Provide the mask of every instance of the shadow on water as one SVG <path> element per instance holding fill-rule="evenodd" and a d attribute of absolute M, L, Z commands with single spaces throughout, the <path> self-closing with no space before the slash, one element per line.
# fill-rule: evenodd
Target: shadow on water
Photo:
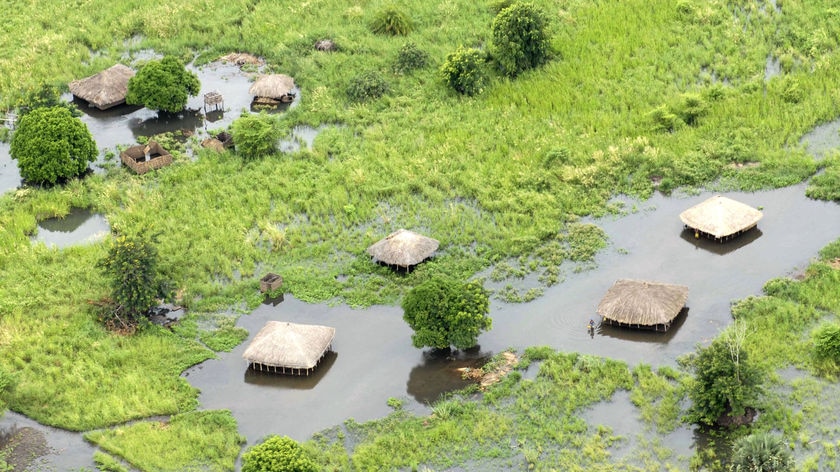
<path fill-rule="evenodd" d="M 32 241 L 60 247 L 65 247 L 75 244 L 97 241 L 102 238 L 110 232 L 110 226 L 104 216 L 98 213 L 93 213 L 88 209 L 74 208 L 64 217 L 50 218 L 38 222 L 38 230 Z"/>
<path fill-rule="evenodd" d="M 316 369 L 309 375 L 285 375 L 259 371 L 251 368 L 246 369 L 244 375 L 244 382 L 248 384 L 276 388 L 310 390 L 314 388 L 322 378 L 326 376 L 338 357 L 338 353 L 334 351 L 328 351 L 321 360 Z"/>
<path fill-rule="evenodd" d="M 697 249 L 701 249 L 719 255 L 726 255 L 751 243 L 761 237 L 763 233 L 759 228 L 754 228 L 730 240 L 723 242 L 716 242 L 704 237 L 695 238 L 695 233 L 689 229 L 684 229 L 679 236 L 685 241 L 690 243 Z"/>
<path fill-rule="evenodd" d="M 492 357 L 492 353 L 484 352 L 479 347 L 465 351 L 433 350 L 423 352 L 423 362 L 412 368 L 406 386 L 406 390 L 418 403 L 429 405 L 437 401 L 445 393 L 462 389 L 475 382 L 465 379 L 459 369 L 467 368 L 472 369 L 479 369 Z"/>
<path fill-rule="evenodd" d="M 638 329 L 601 323 L 598 327 L 595 332 L 599 336 L 604 336 L 634 342 L 644 342 L 666 344 L 675 336 L 688 317 L 689 307 L 684 307 L 677 316 L 668 330 L 664 332 L 650 330 Z"/>

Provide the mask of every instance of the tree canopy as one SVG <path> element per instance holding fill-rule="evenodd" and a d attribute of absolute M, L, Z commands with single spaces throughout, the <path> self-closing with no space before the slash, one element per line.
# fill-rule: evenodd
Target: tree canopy
<path fill-rule="evenodd" d="M 409 291 L 404 298 L 402 304 L 405 320 L 414 331 L 412 342 L 415 347 L 451 348 L 466 349 L 476 345 L 479 334 L 492 326 L 492 320 L 489 316 L 489 294 L 479 282 L 460 283 L 446 277 L 436 277 L 421 284 Z"/>
<path fill-rule="evenodd" d="M 20 118 L 18 126 L 12 137 L 10 151 L 11 157 L 17 160 L 21 175 L 27 181 L 39 184 L 54 184 L 58 181 L 81 175 L 87 170 L 88 163 L 94 161 L 98 153 L 95 142 L 86 125 L 79 119 L 73 116 L 68 108 L 62 106 L 34 108 Z"/>
<path fill-rule="evenodd" d="M 197 95 L 200 90 L 200 83 L 196 74 L 188 71 L 180 60 L 173 56 L 166 56 L 160 60 L 152 60 L 147 63 L 129 80 L 126 98 L 126 103 L 132 105 L 141 105 L 153 110 L 163 111 L 173 113 L 183 110 L 187 103 L 188 97 Z"/>
<path fill-rule="evenodd" d="M 537 67 L 545 63 L 549 59 L 550 45 L 548 30 L 548 21 L 544 12 L 537 7 L 530 3 L 521 3 L 517 2 L 499 12 L 492 22 L 492 37 L 491 50 L 496 61 L 505 75 L 513 77 L 526 70 Z"/>
<path fill-rule="evenodd" d="M 119 234 L 109 248 L 108 253 L 98 264 L 108 279 L 115 308 L 110 321 L 118 323 L 118 327 L 128 327 L 134 324 L 154 306 L 156 297 L 160 291 L 161 285 L 157 270 L 158 256 L 154 238 L 142 233 L 131 235 Z"/>

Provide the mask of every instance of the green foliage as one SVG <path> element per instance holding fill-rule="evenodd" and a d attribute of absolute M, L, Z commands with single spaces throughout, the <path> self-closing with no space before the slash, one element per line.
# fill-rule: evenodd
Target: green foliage
<path fill-rule="evenodd" d="M 445 83 L 450 87 L 459 93 L 470 96 L 479 94 L 483 91 L 487 84 L 489 79 L 484 66 L 485 62 L 485 55 L 481 50 L 473 48 L 467 48 L 460 46 L 457 50 L 447 55 L 446 59 L 440 68 L 440 72 Z"/>
<path fill-rule="evenodd" d="M 173 56 L 166 56 L 160 60 L 152 60 L 147 63 L 129 80 L 126 100 L 126 104 L 141 105 L 153 110 L 175 113 L 183 110 L 188 101 L 188 97 L 197 95 L 200 90 L 200 83 L 196 74 L 188 71 L 180 60 Z"/>
<path fill-rule="evenodd" d="M 548 19 L 543 11 L 531 3 L 517 2 L 499 12 L 492 22 L 492 53 L 494 59 L 504 74 L 512 78 L 527 70 L 538 67 L 548 61 L 550 52 L 550 41 L 548 29 Z"/>
<path fill-rule="evenodd" d="M 806 193 L 809 198 L 831 201 L 840 202 L 840 157 L 834 156 L 827 162 L 823 172 L 810 179 Z"/>
<path fill-rule="evenodd" d="M 347 87 L 346 92 L 347 97 L 352 101 L 357 102 L 363 102 L 379 98 L 387 93 L 390 88 L 387 81 L 383 78 L 381 74 L 375 71 L 368 71 L 355 76 L 350 81 Z"/>
<path fill-rule="evenodd" d="M 156 246 L 156 238 L 143 232 L 131 235 L 118 234 L 112 243 L 106 256 L 98 264 L 109 281 L 111 289 L 111 297 L 115 305 L 114 316 L 128 325 L 136 323 L 147 314 L 149 309 L 154 306 L 161 289 L 160 278 L 157 271 L 158 261 L 158 252 Z"/>
<path fill-rule="evenodd" d="M 25 180 L 40 184 L 50 184 L 81 175 L 87 170 L 89 162 L 93 162 L 98 154 L 94 140 L 87 127 L 82 121 L 72 115 L 66 107 L 41 107 L 33 110 L 20 118 L 11 141 L 10 154 L 13 159 L 17 160 L 21 175 Z"/>
<path fill-rule="evenodd" d="M 4 369 L 0 367 L 0 418 L 7 407 L 8 403 L 8 399 L 10 394 L 14 388 L 15 381 L 11 374 Z"/>
<path fill-rule="evenodd" d="M 840 324 L 834 323 L 824 323 L 815 330 L 812 335 L 814 354 L 818 360 L 831 360 L 840 364 Z"/>
<path fill-rule="evenodd" d="M 295 441 L 285 436 L 272 435 L 260 444 L 252 447 L 243 454 L 242 472 L 315 472 L 319 470 L 316 464 L 302 447 Z"/>
<path fill-rule="evenodd" d="M 200 335 L 200 340 L 208 347 L 214 351 L 219 352 L 229 352 L 235 347 L 242 343 L 248 337 L 248 331 L 244 328 L 235 326 L 235 318 L 227 317 L 222 317 L 217 322 L 216 330 L 208 331 L 203 331 Z"/>
<path fill-rule="evenodd" d="M 479 282 L 470 282 L 463 284 L 448 278 L 440 276 L 431 279 L 410 290 L 403 299 L 402 305 L 405 320 L 414 331 L 412 338 L 413 345 L 419 348 L 425 346 L 444 349 L 453 346 L 459 349 L 466 349 L 476 345 L 479 334 L 491 327 L 492 320 L 489 316 L 489 295 Z"/>
<path fill-rule="evenodd" d="M 429 54 L 425 51 L 419 48 L 415 43 L 407 42 L 400 49 L 393 66 L 394 72 L 402 74 L 410 73 L 412 71 L 425 68 L 429 63 Z"/>
<path fill-rule="evenodd" d="M 409 16 L 395 5 L 388 5 L 377 11 L 369 26 L 372 33 L 396 36 L 404 36 L 409 34 L 414 28 L 413 22 Z"/>
<path fill-rule="evenodd" d="M 273 154 L 277 149 L 277 144 L 283 133 L 276 116 L 262 112 L 258 114 L 244 113 L 231 124 L 231 133 L 237 154 L 246 159 L 252 159 Z"/>
<path fill-rule="evenodd" d="M 82 114 L 74 104 L 64 101 L 61 97 L 61 92 L 57 87 L 45 83 L 41 83 L 34 87 L 23 92 L 16 105 L 20 115 L 22 116 L 37 108 L 45 108 L 60 107 L 67 108 L 73 116 L 78 117 Z"/>
<path fill-rule="evenodd" d="M 732 416 L 743 415 L 747 409 L 755 406 L 759 396 L 764 373 L 750 361 L 747 351 L 743 348 L 744 338 L 743 323 L 735 325 L 718 337 L 707 347 L 698 349 L 697 356 L 690 362 L 690 367 L 696 377 L 688 393 L 692 403 L 687 419 L 694 423 L 711 426 L 716 424 L 725 415 Z"/>
<path fill-rule="evenodd" d="M 98 470 L 104 472 L 129 472 L 129 469 L 117 459 L 110 455 L 99 451 L 95 451 L 93 458 Z"/>
<path fill-rule="evenodd" d="M 734 444 L 730 468 L 730 472 L 789 472 L 795 470 L 795 464 L 789 448 L 780 435 L 765 433 L 755 433 L 741 438 Z"/>

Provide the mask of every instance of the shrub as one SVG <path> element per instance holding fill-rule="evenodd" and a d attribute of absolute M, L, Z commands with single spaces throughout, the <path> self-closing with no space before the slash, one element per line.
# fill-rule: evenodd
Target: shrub
<path fill-rule="evenodd" d="M 417 69 L 423 68 L 427 66 L 429 61 L 429 57 L 428 53 L 420 49 L 413 43 L 410 42 L 403 45 L 399 52 L 393 68 L 395 73 L 407 73 Z"/>
<path fill-rule="evenodd" d="M 272 154 L 276 151 L 278 141 L 282 135 L 282 131 L 278 124 L 275 116 L 263 112 L 258 114 L 245 113 L 233 122 L 231 126 L 231 132 L 236 152 L 244 158 L 249 159 Z"/>
<path fill-rule="evenodd" d="M 472 48 L 465 48 L 462 46 L 452 53 L 448 55 L 440 70 L 444 80 L 449 86 L 459 93 L 472 96 L 482 92 L 488 81 L 488 77 L 484 67 L 485 59 L 485 55 L 482 51 Z"/>
<path fill-rule="evenodd" d="M 410 33 L 413 29 L 413 23 L 410 17 L 395 6 L 391 5 L 385 7 L 377 12 L 370 24 L 371 31 L 377 34 L 386 34 L 394 36 L 404 36 Z"/>
<path fill-rule="evenodd" d="M 825 323 L 817 328 L 812 335 L 815 358 L 822 360 L 832 360 L 840 362 L 840 324 L 832 323 Z"/>
<path fill-rule="evenodd" d="M 495 60 L 505 75 L 513 77 L 526 70 L 537 67 L 545 63 L 549 59 L 550 45 L 548 31 L 548 21 L 544 12 L 530 3 L 516 3 L 501 10 L 492 23 L 492 52 Z"/>
<path fill-rule="evenodd" d="M 794 463 L 789 449 L 784 443 L 780 436 L 769 433 L 756 433 L 739 439 L 734 446 L 732 458 L 730 465 L 730 471 L 735 472 L 786 472 L 794 470 Z"/>
<path fill-rule="evenodd" d="M 59 181 L 83 174 L 87 169 L 88 163 L 94 161 L 98 153 L 95 142 L 86 125 L 79 119 L 73 116 L 66 107 L 56 107 L 36 108 L 20 118 L 17 129 L 12 136 L 10 150 L 11 158 L 17 160 L 21 175 L 25 180 L 40 184 L 54 184 Z"/>
<path fill-rule="evenodd" d="M 346 92 L 348 97 L 351 101 L 360 102 L 376 99 L 389 92 L 389 85 L 379 73 L 374 71 L 370 71 L 356 76 L 351 79 Z"/>
<path fill-rule="evenodd" d="M 273 435 L 258 445 L 254 446 L 243 454 L 243 461 L 242 472 L 316 472 L 318 469 L 315 463 L 298 443 L 285 436 Z"/>
<path fill-rule="evenodd" d="M 652 123 L 652 127 L 654 131 L 663 131 L 672 132 L 682 127 L 684 123 L 680 117 L 670 111 L 666 105 L 662 105 L 649 113 L 648 116 Z"/>
<path fill-rule="evenodd" d="M 681 96 L 678 108 L 675 112 L 681 118 L 683 122 L 689 125 L 694 125 L 701 116 L 705 115 L 709 107 L 701 95 L 693 93 L 686 93 Z"/>
<path fill-rule="evenodd" d="M 478 335 L 491 327 L 492 321 L 489 315 L 489 295 L 479 282 L 459 283 L 451 279 L 443 277 L 436 277 L 425 282 L 410 290 L 403 300 L 404 319 L 414 331 L 412 342 L 414 346 L 420 348 L 425 346 L 442 349 L 446 349 L 453 346 L 459 349 L 464 349 L 476 346 Z"/>
<path fill-rule="evenodd" d="M 111 290 L 111 297 L 114 304 L 114 311 L 106 318 L 106 322 L 113 323 L 120 328 L 128 328 L 134 326 L 154 305 L 162 286 L 157 272 L 158 256 L 155 238 L 148 236 L 144 231 L 133 235 L 119 234 L 113 241 L 106 256 L 97 264 L 108 279 Z"/>
<path fill-rule="evenodd" d="M 129 80 L 126 98 L 126 104 L 141 105 L 153 110 L 163 111 L 173 113 L 183 110 L 187 102 L 189 96 L 195 96 L 200 90 L 200 83 L 198 77 L 193 73 L 188 71 L 180 60 L 172 56 L 167 56 L 160 60 L 154 60 L 147 63 Z"/>

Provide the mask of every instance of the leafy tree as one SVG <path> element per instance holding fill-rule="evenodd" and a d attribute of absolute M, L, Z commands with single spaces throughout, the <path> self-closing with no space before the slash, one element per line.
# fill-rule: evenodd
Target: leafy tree
<path fill-rule="evenodd" d="M 426 346 L 443 349 L 453 346 L 459 349 L 466 349 L 476 345 L 479 334 L 491 327 L 492 320 L 489 316 L 489 295 L 480 283 L 476 282 L 461 283 L 445 277 L 436 277 L 419 285 L 408 292 L 403 301 L 404 319 L 414 331 L 412 338 L 413 345 L 418 348 Z"/>
<path fill-rule="evenodd" d="M 278 141 L 283 133 L 278 125 L 276 116 L 262 112 L 258 114 L 245 113 L 232 123 L 231 132 L 235 146 L 236 152 L 245 158 L 249 159 L 272 154 L 276 151 Z"/>
<path fill-rule="evenodd" d="M 760 392 L 763 373 L 750 362 L 747 353 L 743 348 L 745 336 L 745 327 L 743 323 L 736 323 L 705 348 L 700 348 L 695 358 L 689 364 L 695 374 L 695 379 L 688 393 L 693 403 L 688 413 L 688 421 L 709 426 L 719 424 L 719 420 L 726 415 L 737 416 L 745 414 L 747 409 L 756 403 Z"/>
<path fill-rule="evenodd" d="M 242 472 L 314 472 L 318 470 L 317 466 L 302 447 L 295 441 L 285 436 L 272 435 L 263 442 L 251 448 L 243 454 L 243 461 Z"/>
<path fill-rule="evenodd" d="M 189 97 L 197 95 L 200 90 L 200 83 L 197 76 L 186 69 L 182 62 L 173 56 L 167 56 L 162 59 L 149 61 L 129 80 L 126 98 L 126 103 L 132 105 L 141 105 L 150 109 L 173 113 L 183 110 Z"/>
<path fill-rule="evenodd" d="M 786 472 L 794 470 L 794 462 L 789 449 L 784 443 L 780 436 L 768 433 L 756 433 L 739 439 L 734 446 L 730 468 L 730 472 Z"/>
<path fill-rule="evenodd" d="M 98 154 L 95 142 L 86 125 L 79 119 L 73 116 L 65 106 L 35 108 L 20 118 L 17 129 L 12 136 L 10 151 L 11 157 L 17 160 L 21 175 L 25 180 L 40 184 L 54 184 L 58 181 L 80 175 L 86 171 L 89 162 L 93 162 Z"/>
<path fill-rule="evenodd" d="M 106 256 L 98 264 L 108 279 L 115 308 L 111 322 L 116 322 L 121 327 L 132 327 L 155 305 L 155 300 L 161 289 L 161 285 L 157 270 L 158 256 L 155 238 L 141 232 L 134 235 L 119 234 L 111 245 Z"/>
<path fill-rule="evenodd" d="M 473 96 L 482 92 L 488 81 L 488 77 L 485 68 L 484 70 L 485 54 L 481 51 L 474 48 L 466 48 L 461 46 L 454 52 L 448 55 L 440 70 L 445 83 L 461 94 Z"/>
<path fill-rule="evenodd" d="M 548 21 L 544 12 L 530 3 L 515 3 L 500 11 L 492 22 L 492 50 L 494 58 L 505 75 L 513 77 L 526 70 L 537 67 L 548 61 L 550 50 L 550 44 L 548 32 Z"/>

